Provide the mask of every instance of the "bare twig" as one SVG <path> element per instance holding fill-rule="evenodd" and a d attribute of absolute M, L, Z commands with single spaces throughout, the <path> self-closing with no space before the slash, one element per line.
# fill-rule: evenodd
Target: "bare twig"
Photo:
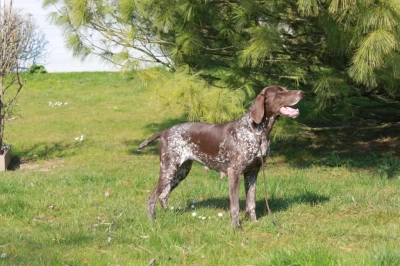
<path fill-rule="evenodd" d="M 319 131 L 341 130 L 351 129 L 364 130 L 373 130 L 384 129 L 388 128 L 399 127 L 400 126 L 400 122 L 395 122 L 397 123 L 387 123 L 379 125 L 367 126 L 357 127 L 359 126 L 351 126 L 329 127 L 311 127 L 304 125 L 300 126 L 302 130 L 314 132 Z"/>

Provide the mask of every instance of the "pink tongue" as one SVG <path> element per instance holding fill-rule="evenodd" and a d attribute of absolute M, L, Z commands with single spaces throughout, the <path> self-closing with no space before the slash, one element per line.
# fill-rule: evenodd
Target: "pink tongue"
<path fill-rule="evenodd" d="M 298 109 L 294 109 L 290 107 L 281 107 L 280 110 L 281 115 L 291 117 L 293 118 L 299 115 L 299 111 Z"/>

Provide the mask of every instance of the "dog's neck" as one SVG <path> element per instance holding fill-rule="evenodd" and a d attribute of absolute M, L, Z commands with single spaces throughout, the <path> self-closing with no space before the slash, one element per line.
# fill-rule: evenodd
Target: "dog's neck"
<path fill-rule="evenodd" d="M 268 117 L 264 116 L 261 123 L 256 125 L 258 126 L 256 128 L 257 132 L 257 136 L 258 134 L 260 138 L 260 151 L 259 156 L 263 157 L 264 158 L 268 156 L 269 155 L 270 143 L 270 133 L 276 120 L 276 116 Z"/>
<path fill-rule="evenodd" d="M 260 133 L 264 131 L 265 133 L 269 134 L 276 120 L 276 117 L 274 116 L 268 117 L 264 116 L 261 121 L 259 124 L 258 122 L 258 124 L 253 121 L 252 124 L 253 128 L 255 128 L 258 133 Z"/>
<path fill-rule="evenodd" d="M 264 116 L 259 124 L 256 124 L 253 120 L 253 126 L 256 128 L 257 132 L 261 132 L 263 131 L 265 126 L 267 122 L 267 120 L 266 116 Z"/>

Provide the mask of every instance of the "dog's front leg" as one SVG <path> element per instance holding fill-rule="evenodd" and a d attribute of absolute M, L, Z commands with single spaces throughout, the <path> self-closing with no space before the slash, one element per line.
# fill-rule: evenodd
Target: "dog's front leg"
<path fill-rule="evenodd" d="M 230 213 L 232 226 L 234 226 L 239 229 L 241 229 L 241 226 L 239 220 L 239 199 L 240 173 L 234 170 L 228 170 L 229 183 L 230 199 Z"/>
<path fill-rule="evenodd" d="M 257 221 L 255 209 L 256 205 L 256 184 L 257 176 L 260 168 L 256 168 L 252 170 L 252 171 L 244 173 L 244 178 L 246 197 L 246 211 L 251 221 Z"/>

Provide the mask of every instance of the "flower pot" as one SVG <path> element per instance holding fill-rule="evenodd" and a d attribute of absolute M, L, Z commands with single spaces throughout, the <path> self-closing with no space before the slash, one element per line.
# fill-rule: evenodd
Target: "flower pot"
<path fill-rule="evenodd" d="M 11 148 L 9 147 L 7 147 L 2 149 L 3 153 L 4 154 L 0 154 L 0 171 L 6 171 L 7 168 L 10 162 L 12 157 L 11 152 Z"/>

